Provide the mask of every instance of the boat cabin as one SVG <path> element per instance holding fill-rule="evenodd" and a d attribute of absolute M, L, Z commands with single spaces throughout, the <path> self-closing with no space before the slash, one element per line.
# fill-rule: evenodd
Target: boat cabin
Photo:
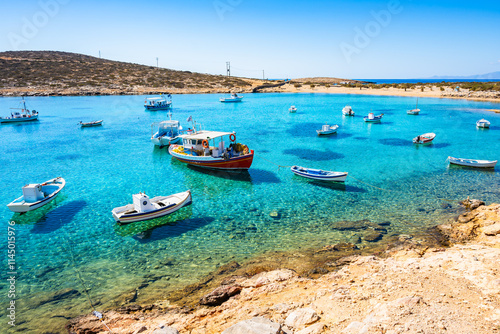
<path fill-rule="evenodd" d="M 45 198 L 45 195 L 42 190 L 42 185 L 40 184 L 28 184 L 22 188 L 24 200 L 26 202 L 36 202 L 41 200 Z"/>
<path fill-rule="evenodd" d="M 152 203 L 151 203 L 149 198 L 146 194 L 142 193 L 138 193 L 140 194 L 134 194 L 133 197 L 133 203 L 135 211 L 139 213 L 152 211 L 157 209 L 156 208 Z"/>
<path fill-rule="evenodd" d="M 237 156 L 241 153 L 245 154 L 244 151 L 243 145 L 235 143 L 236 138 L 235 133 L 231 132 L 205 131 L 199 131 L 191 135 L 182 135 L 182 145 L 186 154 L 196 156 L 210 156 L 214 158 L 218 158 L 227 154 L 227 157 Z"/>
<path fill-rule="evenodd" d="M 158 130 L 158 136 L 176 137 L 179 135 L 179 131 L 183 129 L 180 125 L 180 122 L 176 120 L 166 120 L 168 121 L 163 121 L 159 123 Z"/>

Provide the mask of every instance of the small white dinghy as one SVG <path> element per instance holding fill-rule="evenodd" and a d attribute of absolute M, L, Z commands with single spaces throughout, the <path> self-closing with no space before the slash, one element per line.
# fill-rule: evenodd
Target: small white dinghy
<path fill-rule="evenodd" d="M 37 209 L 47 204 L 53 200 L 64 187 L 66 182 L 62 177 L 58 177 L 39 184 L 31 184 L 25 185 L 22 189 L 23 195 L 7 205 L 12 212 L 23 213 Z"/>
<path fill-rule="evenodd" d="M 297 166 L 292 166 L 291 171 L 296 175 L 311 179 L 324 181 L 328 181 L 345 182 L 348 174 L 347 172 L 342 172 L 326 171 L 318 169 L 315 169 Z"/>
<path fill-rule="evenodd" d="M 492 160 L 494 161 L 488 160 L 466 159 L 460 158 L 456 158 L 449 156 L 448 159 L 451 165 L 452 164 L 470 167 L 485 168 L 494 168 L 497 163 L 497 160 Z"/>
<path fill-rule="evenodd" d="M 476 122 L 476 126 L 479 128 L 488 128 L 490 127 L 490 123 L 489 121 L 485 119 L 481 119 Z"/>
<path fill-rule="evenodd" d="M 292 113 L 296 113 L 297 109 L 293 104 L 289 109 L 289 112 Z"/>
<path fill-rule="evenodd" d="M 418 144 L 430 144 L 436 136 L 436 134 L 434 133 L 426 133 L 413 138 L 413 143 Z"/>
<path fill-rule="evenodd" d="M 121 207 L 114 208 L 112 211 L 113 216 L 117 222 L 124 224 L 152 219 L 168 215 L 175 212 L 181 208 L 192 203 L 191 194 L 190 190 L 168 196 L 157 196 L 150 199 L 145 193 L 133 194 L 133 204 L 129 204 Z"/>
<path fill-rule="evenodd" d="M 317 134 L 320 135 L 328 135 L 336 133 L 339 127 L 340 126 L 336 125 L 331 126 L 327 124 L 324 124 L 321 129 L 322 130 L 316 130 Z"/>
<path fill-rule="evenodd" d="M 346 105 L 348 106 L 345 106 L 342 110 L 343 115 L 346 116 L 354 116 L 355 114 L 351 107 L 351 106 Z"/>

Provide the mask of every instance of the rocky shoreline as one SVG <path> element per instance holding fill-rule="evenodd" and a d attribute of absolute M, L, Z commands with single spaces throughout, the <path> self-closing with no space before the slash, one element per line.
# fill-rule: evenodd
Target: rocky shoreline
<path fill-rule="evenodd" d="M 257 333 L 261 334 L 274 333 L 300 334 L 331 333 L 500 333 L 500 204 L 485 206 L 479 201 L 465 201 L 466 212 L 452 222 L 428 230 L 428 237 L 401 235 L 389 246 L 385 245 L 374 255 L 363 254 L 350 244 L 332 245 L 315 252 L 331 254 L 330 260 L 315 269 L 314 275 L 304 275 L 283 265 L 278 269 L 267 267 L 264 261 L 251 267 L 242 268 L 235 262 L 222 268 L 208 281 L 201 284 L 211 286 L 211 291 L 204 291 L 198 286 L 187 287 L 180 293 L 188 298 L 169 298 L 148 305 L 126 304 L 119 308 L 105 312 L 101 320 L 91 314 L 72 319 L 66 326 L 69 333 L 108 333 L 107 325 L 113 333 L 153 333 L 157 334 L 182 333 Z M 343 256 L 335 256 L 339 251 Z"/>

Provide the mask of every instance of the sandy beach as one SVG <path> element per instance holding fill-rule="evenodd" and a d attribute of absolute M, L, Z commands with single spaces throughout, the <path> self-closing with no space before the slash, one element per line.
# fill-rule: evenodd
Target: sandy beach
<path fill-rule="evenodd" d="M 235 272 L 228 274 L 216 289 L 202 297 L 195 305 L 180 307 L 166 300 L 149 305 L 129 305 L 105 313 L 101 323 L 94 315 L 85 315 L 70 321 L 67 328 L 70 333 L 107 333 L 106 325 L 114 333 L 225 333 L 277 333 L 317 334 L 329 333 L 494 333 L 500 330 L 500 282 L 498 264 L 500 260 L 500 204 L 485 206 L 479 201 L 473 201 L 479 207 L 470 212 L 465 212 L 455 220 L 434 228 L 442 244 L 450 247 L 430 247 L 419 237 L 400 235 L 396 244 L 376 255 L 352 255 L 324 264 L 338 269 L 316 278 L 303 277 L 293 270 L 284 268 L 245 276 Z M 318 251 L 334 253 L 337 248 L 333 245 Z"/>
<path fill-rule="evenodd" d="M 413 89 L 393 88 L 395 87 L 385 88 L 371 88 L 367 86 L 363 88 L 342 86 L 321 86 L 315 85 L 312 89 L 310 85 L 304 84 L 297 88 L 293 82 L 280 87 L 263 89 L 262 92 L 306 93 L 348 94 L 359 95 L 403 96 L 404 97 L 420 97 L 443 98 L 463 99 L 481 101 L 500 102 L 500 92 L 488 91 L 471 91 L 467 89 L 462 89 L 458 91 L 450 87 L 446 87 L 442 92 L 439 87 L 425 85 L 423 91 L 419 85 Z"/>

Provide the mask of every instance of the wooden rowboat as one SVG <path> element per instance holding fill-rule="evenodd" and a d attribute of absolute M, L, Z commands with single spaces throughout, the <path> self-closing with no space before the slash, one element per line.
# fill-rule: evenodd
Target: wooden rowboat
<path fill-rule="evenodd" d="M 347 172 L 342 172 L 326 171 L 318 169 L 315 169 L 297 166 L 292 166 L 291 171 L 296 175 L 307 178 L 317 180 L 326 181 L 345 182 L 348 174 Z"/>
<path fill-rule="evenodd" d="M 456 158 L 449 156 L 448 159 L 451 165 L 452 164 L 459 165 L 463 166 L 481 168 L 494 168 L 497 163 L 497 160 L 492 160 L 494 161 L 488 160 L 466 159 L 460 158 Z"/>

